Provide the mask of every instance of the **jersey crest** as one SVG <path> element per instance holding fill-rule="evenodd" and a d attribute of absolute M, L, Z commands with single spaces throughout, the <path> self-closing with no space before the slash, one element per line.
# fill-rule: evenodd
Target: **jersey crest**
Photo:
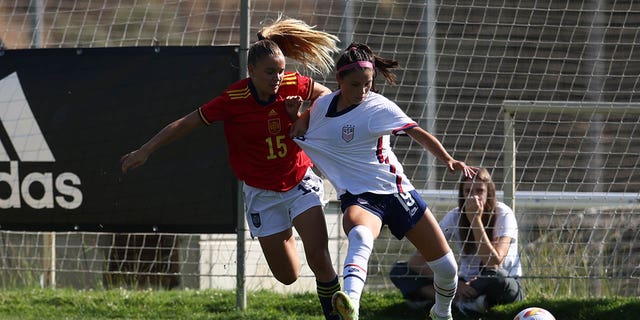
<path fill-rule="evenodd" d="M 252 224 L 257 228 L 261 227 L 261 221 L 259 213 L 251 213 L 250 217 L 251 215 Z"/>
<path fill-rule="evenodd" d="M 272 119 L 268 119 L 268 129 L 270 134 L 276 134 L 280 132 L 281 130 L 281 125 L 280 118 L 270 118 Z"/>
<path fill-rule="evenodd" d="M 280 133 L 282 128 L 281 125 L 281 121 L 276 110 L 275 112 L 275 109 L 271 109 L 268 114 L 268 118 L 267 122 L 268 132 L 273 135 Z"/>
<path fill-rule="evenodd" d="M 355 126 L 351 125 L 347 125 L 342 128 L 342 139 L 347 142 L 349 142 L 354 139 L 354 134 Z"/>

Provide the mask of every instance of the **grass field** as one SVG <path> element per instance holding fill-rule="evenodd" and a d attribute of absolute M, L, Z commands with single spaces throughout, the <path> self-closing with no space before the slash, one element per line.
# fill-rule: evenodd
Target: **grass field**
<path fill-rule="evenodd" d="M 12 290 L 0 292 L 0 319 L 223 319 L 227 320 L 240 319 L 265 320 L 322 320 L 315 295 L 310 293 L 285 295 L 262 291 L 250 293 L 247 300 L 248 308 L 243 311 L 236 310 L 235 293 L 230 291 L 201 290 L 159 291 L 98 290 L 94 291 L 35 289 Z M 482 320 L 511 320 L 518 311 L 529 306 L 541 306 L 551 311 L 560 320 L 637 320 L 640 314 L 640 298 L 572 299 L 530 298 L 520 303 L 498 307 Z M 425 319 L 425 311 L 407 309 L 399 293 L 392 292 L 366 293 L 363 298 L 361 312 L 361 320 L 388 320 L 395 319 L 410 320 Z M 473 319 L 454 312 L 454 319 L 459 320 Z"/>

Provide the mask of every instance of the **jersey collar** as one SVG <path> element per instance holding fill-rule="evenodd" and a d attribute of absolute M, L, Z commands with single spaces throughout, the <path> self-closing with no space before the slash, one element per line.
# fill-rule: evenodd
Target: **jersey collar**
<path fill-rule="evenodd" d="M 349 112 L 357 107 L 360 104 L 355 104 L 348 107 L 340 111 L 337 111 L 337 106 L 340 94 L 340 92 L 333 97 L 327 110 L 326 117 L 338 117 Z"/>
<path fill-rule="evenodd" d="M 260 100 L 258 97 L 257 91 L 251 79 L 249 77 L 249 82 L 248 86 L 250 90 L 252 95 L 258 104 L 263 105 L 261 106 L 266 106 L 272 103 L 276 100 L 276 94 L 272 95 L 269 99 L 270 100 L 264 101 Z"/>

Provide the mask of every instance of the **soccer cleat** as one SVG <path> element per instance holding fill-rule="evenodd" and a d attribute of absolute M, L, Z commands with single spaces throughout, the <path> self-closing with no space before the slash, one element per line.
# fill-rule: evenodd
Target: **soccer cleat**
<path fill-rule="evenodd" d="M 461 300 L 457 302 L 457 306 L 460 312 L 466 315 L 482 314 L 487 312 L 486 304 L 485 301 L 486 295 L 482 295 L 472 300 L 466 301 Z"/>
<path fill-rule="evenodd" d="M 332 299 L 332 303 L 334 311 L 339 315 L 341 320 L 358 320 L 358 310 L 355 309 L 351 300 L 343 291 L 338 291 L 333 294 Z"/>
<path fill-rule="evenodd" d="M 429 315 L 430 319 L 433 320 L 453 320 L 453 317 L 450 315 L 443 317 L 436 314 L 434 310 L 434 308 L 433 306 L 430 310 Z"/>

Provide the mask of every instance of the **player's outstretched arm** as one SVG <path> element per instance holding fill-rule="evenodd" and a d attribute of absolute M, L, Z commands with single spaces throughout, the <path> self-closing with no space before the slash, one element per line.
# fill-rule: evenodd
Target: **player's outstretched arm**
<path fill-rule="evenodd" d="M 465 177 L 472 178 L 476 173 L 478 169 L 467 165 L 464 162 L 456 160 L 447 152 L 438 139 L 420 127 L 416 127 L 406 130 L 407 134 L 444 163 L 446 164 L 449 171 L 453 172 L 457 170 L 462 172 Z"/>
<path fill-rule="evenodd" d="M 331 94 L 331 90 L 325 86 L 314 81 L 314 85 L 312 94 L 310 98 L 311 102 L 315 101 L 318 97 L 325 95 Z"/>
<path fill-rule="evenodd" d="M 121 169 L 123 173 L 127 173 L 131 169 L 138 167 L 144 164 L 150 155 L 162 146 L 170 143 L 188 134 L 195 129 L 204 125 L 197 109 L 189 114 L 171 123 L 165 127 L 138 149 L 130 152 L 122 156 L 120 160 L 121 164 Z"/>

